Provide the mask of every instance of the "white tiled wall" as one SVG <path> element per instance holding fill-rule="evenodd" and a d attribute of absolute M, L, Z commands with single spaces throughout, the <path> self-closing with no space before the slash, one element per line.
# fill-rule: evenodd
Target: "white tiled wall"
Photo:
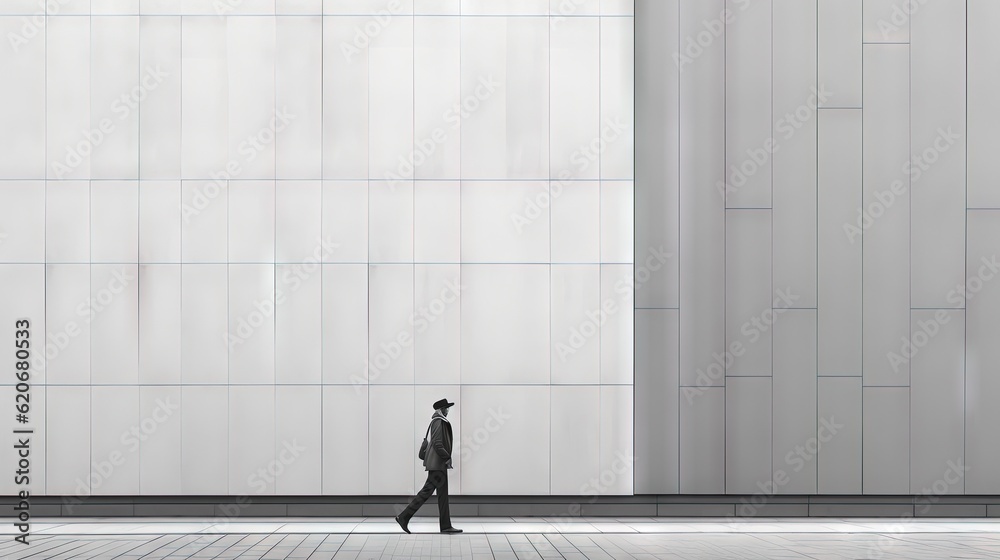
<path fill-rule="evenodd" d="M 454 494 L 593 494 L 589 481 L 615 475 L 601 493 L 632 494 L 633 363 L 634 247 L 633 141 L 634 19 L 632 0 L 517 0 L 261 0 L 212 4 L 198 0 L 129 0 L 117 2 L 52 2 L 40 28 L 25 31 L 30 1 L 0 5 L 0 69 L 11 85 L 0 90 L 0 121 L 5 131 L 0 164 L 0 333 L 10 334 L 14 317 L 31 317 L 39 355 L 48 341 L 48 358 L 35 366 L 36 424 L 49 451 L 33 491 L 39 494 L 404 494 L 413 491 L 424 474 L 415 452 L 435 399 L 456 400 Z M 118 452 L 124 460 L 105 481 L 95 466 Z"/>

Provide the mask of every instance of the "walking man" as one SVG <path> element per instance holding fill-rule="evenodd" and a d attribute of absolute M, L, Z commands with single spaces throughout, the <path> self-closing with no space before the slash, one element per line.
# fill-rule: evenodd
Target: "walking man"
<path fill-rule="evenodd" d="M 408 524 L 411 518 L 432 494 L 437 490 L 439 512 L 440 532 L 450 534 L 463 533 L 460 529 L 451 526 L 448 492 L 448 475 L 447 470 L 452 468 L 452 452 L 453 432 L 447 417 L 450 407 L 455 404 L 442 399 L 434 403 L 434 411 L 421 450 L 421 458 L 428 474 L 426 483 L 402 513 L 394 518 L 404 532 L 409 533 Z"/>

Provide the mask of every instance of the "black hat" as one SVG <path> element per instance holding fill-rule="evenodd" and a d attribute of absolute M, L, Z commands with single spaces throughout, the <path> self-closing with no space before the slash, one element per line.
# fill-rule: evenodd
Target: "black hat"
<path fill-rule="evenodd" d="M 449 407 L 454 405 L 456 403 L 449 402 L 445 399 L 442 399 L 434 403 L 433 408 L 436 410 Z"/>

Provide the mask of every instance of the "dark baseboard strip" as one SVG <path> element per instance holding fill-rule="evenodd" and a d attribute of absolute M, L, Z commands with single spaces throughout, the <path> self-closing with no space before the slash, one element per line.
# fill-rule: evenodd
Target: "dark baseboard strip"
<path fill-rule="evenodd" d="M 945 517 L 983 518 L 1000 517 L 1000 496 L 931 496 L 913 495 L 891 496 L 819 495 L 774 496 L 751 495 L 641 495 L 588 497 L 558 496 L 452 496 L 451 515 L 465 517 L 723 517 L 747 518 L 756 517 L 873 517 L 888 518 Z M 409 500 L 408 496 L 102 496 L 85 497 L 64 496 L 41 496 L 31 498 L 30 512 L 33 517 L 215 517 L 223 519 L 246 517 L 341 517 L 392 516 L 400 512 Z M 436 516 L 436 501 L 433 496 L 418 514 Z M 19 501 L 13 496 L 2 496 L 0 504 L 12 508 Z"/>

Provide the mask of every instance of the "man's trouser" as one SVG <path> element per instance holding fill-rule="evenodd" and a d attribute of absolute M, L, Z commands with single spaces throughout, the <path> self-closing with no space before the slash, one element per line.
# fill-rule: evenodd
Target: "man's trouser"
<path fill-rule="evenodd" d="M 426 481 L 423 487 L 400 515 L 400 518 L 408 522 L 417 511 L 436 490 L 438 499 L 440 530 L 451 528 L 448 488 L 448 476 L 446 470 L 430 470 Z"/>

